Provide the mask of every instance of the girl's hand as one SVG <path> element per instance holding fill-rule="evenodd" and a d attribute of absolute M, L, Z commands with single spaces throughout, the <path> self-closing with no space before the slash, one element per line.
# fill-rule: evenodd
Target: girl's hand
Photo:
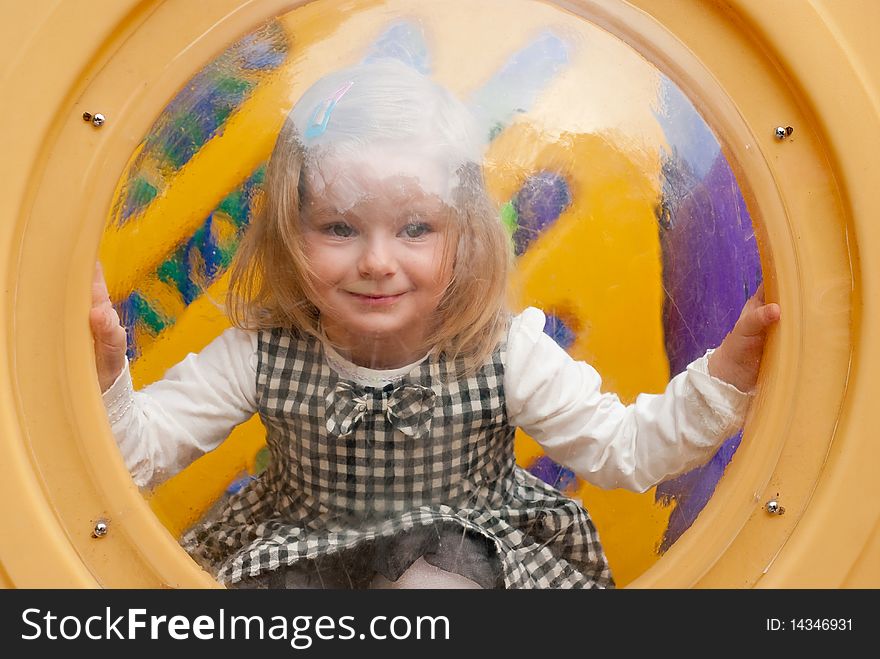
<path fill-rule="evenodd" d="M 778 303 L 764 304 L 763 282 L 751 298 L 745 304 L 735 326 L 709 358 L 708 369 L 710 374 L 731 384 L 741 391 L 750 392 L 755 385 L 762 355 L 767 331 L 780 317 L 780 309 Z"/>
<path fill-rule="evenodd" d="M 127 346 L 125 329 L 121 326 L 118 314 L 112 306 L 100 263 L 96 263 L 96 267 L 92 284 L 92 304 L 89 316 L 91 331 L 93 336 L 97 373 L 102 394 L 110 387 L 124 368 Z"/>

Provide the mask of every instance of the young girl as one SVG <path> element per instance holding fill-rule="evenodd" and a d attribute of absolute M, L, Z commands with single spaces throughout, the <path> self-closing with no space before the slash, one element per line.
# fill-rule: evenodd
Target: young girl
<path fill-rule="evenodd" d="M 757 373 L 767 328 L 779 318 L 778 305 L 763 303 L 761 290 L 747 302 L 734 329 L 721 344 L 672 380 L 663 395 L 642 395 L 629 407 L 602 390 L 599 375 L 588 364 L 573 360 L 543 332 L 545 315 L 532 307 L 513 317 L 505 308 L 505 285 L 511 264 L 510 240 L 484 190 L 480 174 L 480 140 L 464 107 L 441 87 L 404 65 L 387 59 L 329 74 L 307 90 L 290 114 L 278 138 L 268 169 L 263 206 L 242 244 L 233 269 L 227 309 L 235 326 L 167 372 L 165 379 L 134 393 L 125 357 L 126 339 L 98 269 L 91 317 L 99 379 L 114 434 L 137 485 L 150 486 L 166 478 L 223 441 L 233 427 L 258 412 L 266 428 L 271 461 L 262 475 L 229 500 L 217 517 L 198 525 L 183 538 L 184 546 L 222 582 L 235 587 L 407 587 L 499 588 L 611 587 L 613 582 L 591 518 L 579 504 L 515 465 L 513 449 L 515 427 L 522 427 L 552 458 L 596 485 L 641 491 L 709 460 L 721 442 L 741 426 Z"/>

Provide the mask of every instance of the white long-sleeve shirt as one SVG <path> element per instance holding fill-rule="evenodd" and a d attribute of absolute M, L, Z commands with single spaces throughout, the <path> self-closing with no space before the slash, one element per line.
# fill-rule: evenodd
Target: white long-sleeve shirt
<path fill-rule="evenodd" d="M 521 428 L 541 445 L 549 457 L 603 489 L 619 487 L 641 492 L 666 479 L 709 461 L 719 444 L 741 426 L 751 396 L 708 374 L 707 353 L 670 381 L 663 394 L 640 394 L 632 405 L 623 405 L 614 393 L 602 393 L 599 373 L 587 363 L 573 359 L 544 332 L 545 314 L 536 308 L 529 308 L 514 318 L 509 330 L 503 382 L 509 423 Z M 226 330 L 198 354 L 191 354 L 167 372 L 164 379 L 135 392 L 127 366 L 103 397 L 114 436 L 136 484 L 150 487 L 184 468 L 195 459 L 218 446 L 235 426 L 247 420 L 256 412 L 257 333 L 233 328 Z M 381 385 L 407 374 L 419 362 L 394 370 L 375 370 L 356 366 L 325 345 L 328 364 L 345 378 L 363 385 Z"/>

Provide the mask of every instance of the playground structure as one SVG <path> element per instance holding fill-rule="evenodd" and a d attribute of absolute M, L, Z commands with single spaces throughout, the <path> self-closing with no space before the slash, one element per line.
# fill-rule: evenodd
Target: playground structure
<path fill-rule="evenodd" d="M 176 311 L 172 305 L 190 279 L 149 277 L 212 214 L 213 247 L 232 250 L 240 224 L 230 194 L 254 181 L 280 122 L 279 103 L 260 105 L 252 100 L 302 86 L 328 68 L 381 47 L 390 8 L 403 15 L 404 2 L 355 2 L 363 22 L 334 11 L 334 2 L 220 2 L 121 2 L 85 16 L 76 2 L 35 9 L 3 8 L 5 24 L 18 27 L 5 41 L 4 100 L 10 120 L 0 129 L 6 149 L 1 175 L 8 188 L 0 246 L 6 256 L 1 327 L 7 350 L 0 395 L 4 473 L 2 498 L 10 525 L 0 544 L 0 578 L 6 587 L 155 587 L 216 586 L 178 547 L 175 536 L 220 494 L 207 475 L 221 473 L 220 490 L 243 469 L 253 470 L 260 427 L 242 430 L 229 458 L 219 454 L 146 500 L 129 480 L 108 430 L 95 380 L 87 323 L 88 283 L 96 253 L 106 265 L 114 302 L 152 286 L 140 299 L 158 300 L 178 339 L 133 322 L 134 346 L 151 353 L 134 372 L 139 385 L 161 376 L 162 370 L 221 331 L 225 322 L 208 295 L 194 296 Z M 652 499 L 577 490 L 596 517 L 616 573 L 633 587 L 868 587 L 880 585 L 880 487 L 870 472 L 880 453 L 867 428 L 869 397 L 878 391 L 877 349 L 864 339 L 876 330 L 877 243 L 874 152 L 880 133 L 880 74 L 869 66 L 878 53 L 865 27 L 880 13 L 870 2 L 777 2 L 772 12 L 757 0 L 582 2 L 520 2 L 509 21 L 513 37 L 542 46 L 520 62 L 545 62 L 530 80 L 561 68 L 568 32 L 534 32 L 537 18 L 553 12 L 553 24 L 581 25 L 629 47 L 686 96 L 716 137 L 753 226 L 769 296 L 783 307 L 783 321 L 770 342 L 757 397 L 740 444 L 697 519 L 661 556 L 655 547 L 672 514 Z M 594 183 L 615 153 L 585 135 L 562 150 L 553 142 L 535 156 L 521 146 L 535 137 L 501 111 L 486 118 L 488 128 L 502 127 L 487 151 L 487 179 L 523 244 L 518 276 L 524 302 L 556 309 L 564 331 L 592 322 L 590 340 L 573 340 L 572 351 L 595 359 L 625 396 L 664 384 L 670 372 L 670 323 L 661 324 L 669 250 L 653 219 L 675 225 L 675 208 L 652 208 L 643 199 L 664 198 L 657 162 L 617 175 L 631 187 L 647 189 L 626 211 L 647 220 L 619 239 L 654 258 L 633 259 L 616 273 L 607 257 L 588 273 L 576 268 L 619 244 L 562 239 L 576 216 L 608 217 L 615 211 L 596 207 L 614 193 L 615 179 Z M 131 192 L 162 122 L 197 75 L 243 37 L 268 24 L 269 38 L 296 45 L 309 55 L 260 58 L 248 107 L 224 118 L 223 138 L 206 142 L 191 160 L 179 162 L 167 195 Z M 504 52 L 464 63 L 442 47 L 444 36 L 491 52 L 492 41 L 457 37 L 455 19 L 431 18 L 418 17 L 433 28 L 432 72 L 459 93 L 479 97 L 480 81 L 504 80 Z M 541 171 L 575 156 L 593 175 L 578 174 L 567 198 L 555 179 L 506 174 L 491 163 L 514 163 L 522 173 Z M 526 223 L 528 192 L 539 189 L 563 198 L 554 227 Z M 565 281 L 586 281 L 601 293 L 577 308 L 563 306 L 554 275 Z M 537 90 L 534 105 L 518 109 L 551 125 L 569 120 L 579 107 L 542 108 Z M 630 305 L 616 320 L 601 292 L 628 280 Z M 142 216 L 127 226 L 125 208 L 143 202 L 144 212 L 184 219 L 171 230 Z M 483 3 L 489 8 L 471 15 L 473 37 L 489 27 L 501 4 Z M 676 113 L 657 112 L 663 138 L 672 147 Z M 639 346 L 634 366 L 609 353 L 614 345 Z M 524 465 L 538 459 L 525 437 L 517 448 Z M 628 516 L 636 522 L 622 531 L 601 526 Z M 219 280 L 198 282 L 212 294 L 223 289 Z M 442 15 L 455 17 L 456 2 L 447 2 Z M 646 316 L 626 325 L 633 308 Z M 616 334 L 602 344 L 602 326 Z M 644 353 L 665 359 L 642 364 Z M 178 291 L 158 290 L 171 279 Z M 630 324 L 646 333 L 628 337 Z M 761 274 L 746 272 L 751 287 Z M 599 235 L 620 231 L 608 224 Z"/>

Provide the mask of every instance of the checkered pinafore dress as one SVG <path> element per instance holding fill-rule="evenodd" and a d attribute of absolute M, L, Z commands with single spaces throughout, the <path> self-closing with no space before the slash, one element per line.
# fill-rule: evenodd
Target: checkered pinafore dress
<path fill-rule="evenodd" d="M 269 468 L 255 481 L 231 497 L 217 517 L 192 529 L 181 543 L 221 581 L 229 583 L 336 555 L 354 555 L 377 542 L 450 525 L 486 541 L 500 571 L 496 584 L 509 588 L 613 587 L 613 581 L 593 523 L 582 507 L 516 465 L 513 453 L 515 427 L 508 425 L 503 385 L 504 342 L 474 376 L 460 378 L 461 365 L 439 357 L 429 357 L 398 382 L 380 389 L 360 386 L 343 379 L 327 364 L 320 339 L 292 331 L 277 329 L 260 331 L 258 342 L 257 399 L 271 455 Z M 403 557 L 403 570 L 417 557 Z"/>

